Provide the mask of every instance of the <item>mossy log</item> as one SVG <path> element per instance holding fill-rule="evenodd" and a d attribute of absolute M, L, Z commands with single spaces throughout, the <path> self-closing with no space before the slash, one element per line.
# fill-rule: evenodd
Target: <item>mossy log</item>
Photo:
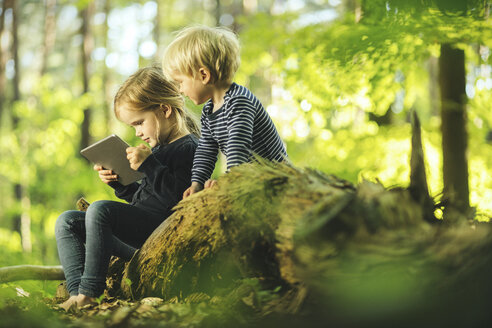
<path fill-rule="evenodd" d="M 492 235 L 488 224 L 453 226 L 428 222 L 421 206 L 406 189 L 387 190 L 379 184 L 364 181 L 355 188 L 347 182 L 309 170 L 302 170 L 283 165 L 246 164 L 232 170 L 220 179 L 218 188 L 201 192 L 181 202 L 172 216 L 158 228 L 126 267 L 120 285 L 124 296 L 136 298 L 151 296 L 184 298 L 193 293 L 216 294 L 217 288 L 231 286 L 240 278 L 259 278 L 265 288 L 274 289 L 277 285 L 290 292 L 285 302 L 278 302 L 279 308 L 271 311 L 296 312 L 304 302 L 307 294 L 309 303 L 313 302 L 322 308 L 318 313 L 330 313 L 331 317 L 341 321 L 355 313 L 366 322 L 397 313 L 408 320 L 430 312 L 436 320 L 444 313 L 444 303 L 453 308 L 470 309 L 471 305 L 459 307 L 473 300 L 486 301 L 491 290 L 487 276 L 492 268 L 487 249 L 492 250 Z M 472 303 L 474 307 L 480 309 L 480 304 Z M 482 320 L 484 316 L 474 316 Z"/>
<path fill-rule="evenodd" d="M 117 261 L 111 266 L 108 293 L 137 299 L 149 296 L 183 299 L 191 295 L 216 295 L 222 291 L 231 291 L 241 280 L 256 278 L 264 290 L 281 290 L 276 302 L 262 305 L 261 313 L 311 313 L 307 320 L 312 324 L 320 320 L 347 326 L 402 325 L 427 323 L 439 326 L 459 324 L 476 326 L 489 321 L 488 303 L 492 290 L 488 276 L 492 268 L 492 234 L 489 224 L 446 222 L 433 218 L 433 201 L 428 195 L 418 121 L 415 115 L 412 160 L 412 181 L 409 188 L 386 189 L 381 184 L 365 181 L 356 186 L 333 176 L 328 176 L 314 170 L 296 168 L 286 164 L 258 163 L 240 165 L 220 178 L 217 187 L 195 194 L 179 203 L 174 214 L 161 225 L 127 265 Z M 282 323 L 286 326 L 298 325 L 296 321 L 290 317 Z"/>
<path fill-rule="evenodd" d="M 310 170 L 300 170 L 284 164 L 246 164 L 232 170 L 221 178 L 217 188 L 205 190 L 180 202 L 176 208 L 176 212 L 153 233 L 127 266 L 120 285 L 125 296 L 138 298 L 148 296 L 159 296 L 167 299 L 175 296 L 183 297 L 196 292 L 212 293 L 218 288 L 229 288 L 236 280 L 246 278 L 260 278 L 265 289 L 281 286 L 301 288 L 303 282 L 298 279 L 292 257 L 294 246 L 294 232 L 305 212 L 321 202 L 331 204 L 340 209 L 349 204 L 355 193 L 354 187 L 348 182 Z"/>

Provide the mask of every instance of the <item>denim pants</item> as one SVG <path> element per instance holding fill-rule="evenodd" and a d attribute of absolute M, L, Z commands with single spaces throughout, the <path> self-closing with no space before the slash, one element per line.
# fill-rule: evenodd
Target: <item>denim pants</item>
<path fill-rule="evenodd" d="M 111 255 L 115 255 L 127 261 L 131 259 L 137 248 L 140 248 L 153 231 L 160 225 L 165 218 L 156 215 L 129 204 L 113 201 L 96 201 L 90 205 L 86 212 L 78 211 L 67 211 L 61 214 L 56 221 L 55 232 L 60 261 L 63 268 L 67 284 L 67 289 L 71 296 L 81 294 L 92 297 L 99 297 L 104 292 L 107 271 Z"/>

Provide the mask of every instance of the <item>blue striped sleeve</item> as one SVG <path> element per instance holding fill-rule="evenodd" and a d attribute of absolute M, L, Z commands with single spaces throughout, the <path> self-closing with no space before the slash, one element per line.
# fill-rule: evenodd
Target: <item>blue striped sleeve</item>
<path fill-rule="evenodd" d="M 236 96 L 231 103 L 231 110 L 229 113 L 227 121 L 228 138 L 227 143 L 227 169 L 250 161 L 252 146 L 254 121 L 256 113 L 253 105 L 250 99 L 244 96 Z"/>
<path fill-rule="evenodd" d="M 192 177 L 192 182 L 197 182 L 203 185 L 211 176 L 213 172 L 217 158 L 219 148 L 217 143 L 212 136 L 208 125 L 205 121 L 204 116 L 202 114 L 201 125 L 202 123 L 201 132 L 201 136 L 199 140 L 198 146 L 196 150 L 193 162 Z"/>

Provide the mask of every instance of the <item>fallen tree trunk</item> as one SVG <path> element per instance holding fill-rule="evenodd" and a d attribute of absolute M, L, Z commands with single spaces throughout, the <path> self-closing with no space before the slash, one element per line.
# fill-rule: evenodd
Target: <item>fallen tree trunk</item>
<path fill-rule="evenodd" d="M 323 254 L 329 250 L 332 260 L 336 259 L 337 250 L 355 236 L 364 235 L 368 238 L 384 231 L 410 229 L 414 232 L 425 231 L 430 227 L 423 219 L 422 209 L 406 189 L 386 190 L 380 185 L 365 181 L 356 188 L 347 182 L 312 170 L 300 170 L 284 164 L 246 164 L 232 170 L 220 179 L 218 188 L 201 192 L 183 201 L 178 205 L 174 214 L 155 231 L 126 267 L 120 285 L 123 296 L 137 298 L 157 296 L 167 299 L 174 297 L 183 298 L 194 293 L 216 293 L 217 289 L 233 286 L 239 279 L 259 278 L 263 288 L 272 289 L 280 286 L 286 290 L 295 290 L 302 299 L 306 283 L 311 279 L 306 273 L 317 261 L 303 261 L 306 245 Z M 308 241 L 317 239 L 320 234 L 332 246 L 320 249 L 315 245 L 310 245 Z M 301 301 L 295 297 L 291 300 L 296 304 Z"/>
<path fill-rule="evenodd" d="M 21 265 L 17 266 L 13 266 L 0 268 L 0 283 L 5 283 L 13 281 L 22 280 L 64 280 L 64 274 L 61 266 L 49 266 L 27 265 Z"/>
<path fill-rule="evenodd" d="M 469 311 L 475 315 L 467 323 L 478 324 L 488 318 L 484 306 L 492 290 L 487 274 L 492 268 L 492 258 L 486 250 L 492 248 L 492 233 L 488 224 L 456 226 L 435 219 L 426 183 L 419 129 L 419 135 L 413 139 L 412 180 L 409 188 L 385 189 L 382 185 L 365 181 L 355 186 L 343 180 L 312 170 L 298 169 L 285 164 L 245 164 L 235 168 L 220 178 L 216 188 L 202 191 L 180 202 L 175 213 L 156 230 L 128 264 L 112 271 L 109 294 L 136 299 L 152 296 L 185 301 L 197 295 L 218 295 L 235 294 L 246 303 L 255 305 L 256 313 L 266 314 L 309 313 L 312 320 L 327 320 L 331 323 L 360 326 L 417 323 L 425 317 L 438 326 L 459 322 L 462 311 Z M 258 302 L 261 294 L 241 287 L 243 281 L 250 283 L 252 278 L 257 281 L 260 289 L 276 293 L 275 301 Z M 292 325 L 291 317 L 283 325 Z"/>
<path fill-rule="evenodd" d="M 147 296 L 170 298 L 175 296 L 182 297 L 198 292 L 212 293 L 218 288 L 230 287 L 237 279 L 260 278 L 265 288 L 287 285 L 291 286 L 302 284 L 297 278 L 291 256 L 293 249 L 293 233 L 303 213 L 323 200 L 342 208 L 353 198 L 354 189 L 351 184 L 333 177 L 327 177 L 315 171 L 302 171 L 286 165 L 270 165 L 246 164 L 233 170 L 219 180 L 219 187 L 213 190 L 205 190 L 179 203 L 174 214 L 169 218 L 153 233 L 127 266 L 121 285 L 124 296 L 139 298 Z"/>

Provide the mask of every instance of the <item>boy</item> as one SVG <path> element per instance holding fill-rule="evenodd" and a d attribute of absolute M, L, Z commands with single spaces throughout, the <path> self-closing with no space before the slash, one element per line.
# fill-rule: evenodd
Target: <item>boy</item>
<path fill-rule="evenodd" d="M 219 148 L 227 157 L 227 169 L 252 160 L 254 154 L 273 161 L 284 161 L 287 157 L 285 147 L 271 119 L 258 99 L 246 88 L 233 82 L 233 78 L 240 64 L 239 43 L 235 34 L 224 28 L 214 28 L 202 26 L 186 28 L 179 32 L 173 42 L 167 47 L 163 60 L 163 72 L 179 83 L 181 92 L 192 100 L 197 105 L 205 103 L 201 118 L 201 135 L 194 159 L 192 173 L 192 185 L 183 193 L 183 198 L 214 184 L 210 179 L 216 163 Z"/>

